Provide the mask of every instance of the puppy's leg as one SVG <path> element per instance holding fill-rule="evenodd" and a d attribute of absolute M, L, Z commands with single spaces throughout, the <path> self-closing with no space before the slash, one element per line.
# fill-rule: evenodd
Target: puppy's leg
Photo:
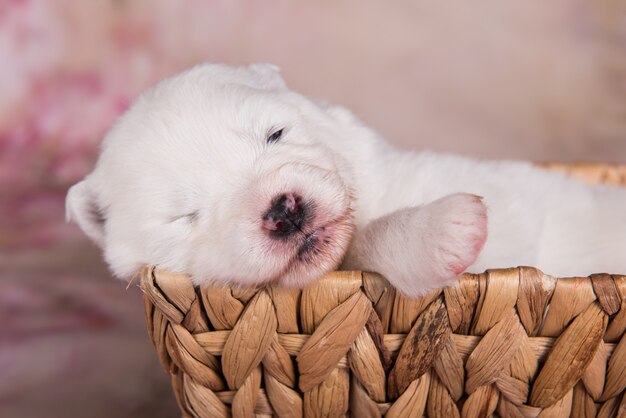
<path fill-rule="evenodd" d="M 411 296 L 423 295 L 432 289 L 453 284 L 456 277 L 475 261 L 487 237 L 487 210 L 480 197 L 468 194 L 453 194 L 423 206 L 402 209 L 377 219 L 356 234 L 343 264 L 342 268 L 377 272 L 383 275 L 399 290 L 406 295 Z"/>

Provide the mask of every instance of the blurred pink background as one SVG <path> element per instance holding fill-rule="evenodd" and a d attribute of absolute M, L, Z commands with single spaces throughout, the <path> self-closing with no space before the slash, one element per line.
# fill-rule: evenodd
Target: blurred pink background
<path fill-rule="evenodd" d="M 401 0 L 393 3 L 354 0 L 341 2 L 149 0 L 0 0 L 0 417 L 104 417 L 177 416 L 167 377 L 156 361 L 144 329 L 139 291 L 110 278 L 97 251 L 74 226 L 64 224 L 63 199 L 68 187 L 91 169 L 102 135 L 143 89 L 160 79 L 197 63 L 207 61 L 243 64 L 260 61 L 278 64 L 292 89 L 350 107 L 363 120 L 400 147 L 458 152 L 481 157 L 526 159 L 540 161 L 601 161 L 626 163 L 626 10 L 621 2 L 587 2 L 574 0 L 495 2 L 457 4 L 449 0 L 435 2 Z"/>

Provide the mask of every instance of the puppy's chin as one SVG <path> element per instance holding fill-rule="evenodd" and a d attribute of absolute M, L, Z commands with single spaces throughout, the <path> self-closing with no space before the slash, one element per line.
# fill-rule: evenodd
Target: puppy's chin
<path fill-rule="evenodd" d="M 345 254 L 351 239 L 354 229 L 351 215 L 348 213 L 339 218 L 315 229 L 301 239 L 297 246 L 295 253 L 289 261 L 286 270 L 274 281 L 281 285 L 291 287 L 302 287 L 307 285 L 327 273 L 337 268 L 340 264 Z"/>

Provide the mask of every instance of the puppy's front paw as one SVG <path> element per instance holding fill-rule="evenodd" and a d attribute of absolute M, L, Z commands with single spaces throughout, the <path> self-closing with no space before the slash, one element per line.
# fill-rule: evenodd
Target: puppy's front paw
<path fill-rule="evenodd" d="M 484 244 L 487 236 L 487 210 L 480 197 L 468 194 L 455 194 L 443 198 L 423 206 L 403 209 L 375 220 L 356 236 L 344 263 L 344 268 L 374 271 L 381 273 L 404 295 L 412 297 L 424 295 L 430 290 L 453 284 L 457 276 L 474 263 Z"/>
<path fill-rule="evenodd" d="M 470 194 L 459 193 L 445 197 L 434 202 L 428 207 L 430 214 L 430 224 L 427 230 L 432 234 L 428 241 L 432 243 L 429 250 L 436 276 L 446 284 L 453 278 L 464 272 L 477 258 L 487 238 L 487 209 L 483 202 L 481 197 Z"/>

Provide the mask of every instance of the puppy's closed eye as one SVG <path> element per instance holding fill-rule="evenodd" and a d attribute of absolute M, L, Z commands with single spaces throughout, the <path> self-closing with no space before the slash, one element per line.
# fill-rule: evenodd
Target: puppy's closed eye
<path fill-rule="evenodd" d="M 276 130 L 269 134 L 266 140 L 267 143 L 270 144 L 278 142 L 282 137 L 284 131 L 284 127 L 280 129 Z"/>
<path fill-rule="evenodd" d="M 178 222 L 183 221 L 190 223 L 192 223 L 196 221 L 198 217 L 198 211 L 194 211 L 189 213 L 177 216 L 172 217 L 169 222 L 170 223 Z"/>

